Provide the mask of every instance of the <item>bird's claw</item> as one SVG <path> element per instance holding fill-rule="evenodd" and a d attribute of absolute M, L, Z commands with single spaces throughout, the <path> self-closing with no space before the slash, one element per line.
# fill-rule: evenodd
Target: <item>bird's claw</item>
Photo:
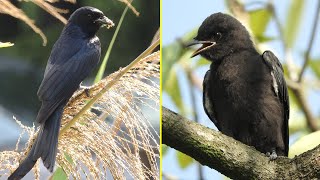
<path fill-rule="evenodd" d="M 84 86 L 80 85 L 80 89 L 83 89 L 87 97 L 90 97 L 90 88 L 92 87 L 88 86 Z"/>
<path fill-rule="evenodd" d="M 89 89 L 85 88 L 87 89 L 84 89 L 85 93 L 87 97 L 90 97 L 90 94 Z"/>
<path fill-rule="evenodd" d="M 275 150 L 272 150 L 271 154 L 270 152 L 265 153 L 267 154 L 265 155 L 268 156 L 270 160 L 273 160 L 277 159 L 278 156 L 277 155 Z"/>

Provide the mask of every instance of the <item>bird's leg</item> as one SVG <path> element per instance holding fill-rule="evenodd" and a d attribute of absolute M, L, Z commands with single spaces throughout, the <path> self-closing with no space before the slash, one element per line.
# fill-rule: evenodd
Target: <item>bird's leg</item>
<path fill-rule="evenodd" d="M 90 97 L 90 91 L 89 91 L 92 86 L 84 86 L 83 87 L 82 82 L 79 87 L 81 89 L 83 89 L 86 94 L 87 97 Z"/>
<path fill-rule="evenodd" d="M 273 148 L 271 152 L 272 153 L 268 152 L 266 154 L 269 158 L 270 160 L 274 160 L 278 157 L 275 149 Z"/>

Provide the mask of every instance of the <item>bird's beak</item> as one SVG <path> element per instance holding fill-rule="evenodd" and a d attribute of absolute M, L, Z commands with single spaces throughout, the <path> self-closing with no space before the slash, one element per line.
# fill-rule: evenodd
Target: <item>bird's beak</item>
<path fill-rule="evenodd" d="M 100 25 L 102 26 L 100 27 L 107 26 L 107 28 L 113 27 L 114 25 L 113 21 L 106 17 L 107 16 L 103 16 L 101 17 L 94 22 L 101 24 Z"/>
<path fill-rule="evenodd" d="M 195 51 L 191 56 L 191 58 L 198 55 L 202 52 L 214 46 L 215 44 L 216 46 L 216 42 L 210 41 L 203 41 L 193 40 L 186 44 L 187 47 L 199 44 L 203 45 Z"/>

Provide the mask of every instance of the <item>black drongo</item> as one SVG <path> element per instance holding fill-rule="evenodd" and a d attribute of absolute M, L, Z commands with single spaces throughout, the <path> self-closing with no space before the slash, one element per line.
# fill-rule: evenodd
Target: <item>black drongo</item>
<path fill-rule="evenodd" d="M 38 158 L 42 159 L 45 166 L 48 170 L 52 172 L 54 167 L 57 151 L 58 137 L 61 119 L 64 107 L 72 95 L 78 88 L 80 84 L 98 64 L 100 57 L 101 45 L 98 37 L 94 34 L 104 25 L 111 26 L 114 24 L 99 10 L 92 7 L 82 7 L 75 11 L 70 17 L 60 36 L 54 45 L 47 64 L 42 82 L 37 93 L 42 104 L 37 116 L 36 120 L 40 125 L 40 131 L 31 149 L 26 158 L 22 161 L 17 169 L 10 175 L 9 179 L 20 179 L 26 175 L 31 170 Z"/>

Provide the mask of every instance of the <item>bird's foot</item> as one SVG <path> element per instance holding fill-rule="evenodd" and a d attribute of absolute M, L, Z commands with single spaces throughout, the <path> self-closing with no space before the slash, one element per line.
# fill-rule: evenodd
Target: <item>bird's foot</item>
<path fill-rule="evenodd" d="M 103 109 L 98 107 L 91 107 L 91 112 L 95 113 L 98 117 L 99 116 L 103 113 Z"/>
<path fill-rule="evenodd" d="M 270 160 L 274 160 L 278 157 L 276 152 L 275 149 L 274 150 L 273 148 L 271 153 L 269 152 L 266 153 L 266 154 L 269 158 Z"/>
<path fill-rule="evenodd" d="M 87 97 L 90 97 L 90 90 L 91 86 L 82 86 L 80 83 L 80 89 L 83 89 Z"/>

